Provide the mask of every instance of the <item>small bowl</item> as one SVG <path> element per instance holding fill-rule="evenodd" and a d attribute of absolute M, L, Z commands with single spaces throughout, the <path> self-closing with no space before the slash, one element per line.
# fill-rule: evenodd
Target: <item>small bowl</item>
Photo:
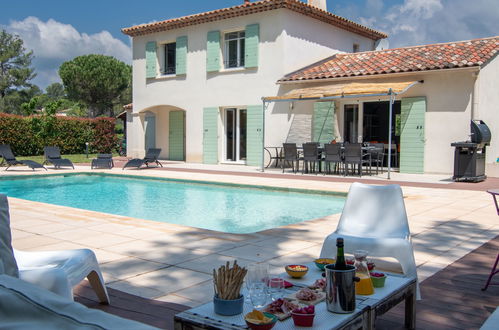
<path fill-rule="evenodd" d="M 289 275 L 293 278 L 301 278 L 306 275 L 306 274 L 308 271 L 308 267 L 304 265 L 287 265 L 285 268 L 286 271 L 288 275 Z"/>
<path fill-rule="evenodd" d="M 383 274 L 383 276 L 381 277 L 376 277 L 371 275 L 370 277 L 374 288 L 380 288 L 384 287 L 385 283 L 387 277 L 386 274 L 377 272 L 379 273 L 377 274 Z"/>
<path fill-rule="evenodd" d="M 315 315 L 316 314 L 304 314 L 291 312 L 293 313 L 291 313 L 295 326 L 308 327 L 312 327 Z"/>
<path fill-rule="evenodd" d="M 335 263 L 335 259 L 329 258 L 319 258 L 314 260 L 315 265 L 321 270 L 324 270 L 325 265 L 329 264 L 333 264 Z"/>
<path fill-rule="evenodd" d="M 264 315 L 267 317 L 272 318 L 272 321 L 267 323 L 261 324 L 252 323 L 246 320 L 246 317 L 245 320 L 247 325 L 250 329 L 257 330 L 268 330 L 273 328 L 278 320 L 276 316 L 270 313 L 264 312 Z"/>

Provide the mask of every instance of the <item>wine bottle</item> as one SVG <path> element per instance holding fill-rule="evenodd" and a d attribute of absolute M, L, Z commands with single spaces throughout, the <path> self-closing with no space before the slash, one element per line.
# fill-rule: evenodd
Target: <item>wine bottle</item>
<path fill-rule="evenodd" d="M 337 240 L 336 244 L 337 248 L 337 253 L 335 265 L 335 269 L 338 270 L 345 270 L 347 269 L 346 264 L 344 253 L 344 242 L 343 238 L 339 237 Z"/>

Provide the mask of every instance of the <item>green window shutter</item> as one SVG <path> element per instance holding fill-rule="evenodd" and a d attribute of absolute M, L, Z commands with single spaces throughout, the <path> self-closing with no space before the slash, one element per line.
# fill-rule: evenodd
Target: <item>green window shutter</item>
<path fill-rule="evenodd" d="M 335 137 L 335 106 L 334 102 L 314 102 L 314 110 L 312 124 L 312 141 L 322 143 L 330 143 Z"/>
<path fill-rule="evenodd" d="M 209 31 L 207 37 L 207 51 L 206 49 L 207 55 L 207 72 L 215 72 L 220 70 L 220 31 Z"/>
<path fill-rule="evenodd" d="M 151 42 L 147 42 L 146 47 L 146 78 L 155 78 L 157 75 L 156 62 L 157 64 L 156 43 L 157 42 L 152 41 Z"/>
<path fill-rule="evenodd" d="M 182 161 L 185 160 L 184 149 L 185 149 L 184 145 L 185 125 L 185 111 L 170 111 L 169 114 L 169 159 L 172 160 Z"/>
<path fill-rule="evenodd" d="M 176 74 L 179 75 L 184 75 L 186 74 L 187 66 L 187 54 L 188 40 L 187 36 L 181 36 L 176 39 Z"/>
<path fill-rule="evenodd" d="M 208 164 L 218 164 L 218 117 L 219 111 L 217 107 L 203 108 L 203 163 Z"/>
<path fill-rule="evenodd" d="M 424 125 L 425 127 L 426 97 L 415 97 L 413 98 L 402 98 L 401 103 L 401 116 L 400 139 L 400 173 L 424 173 L 424 158 L 425 138 Z"/>
<path fill-rule="evenodd" d="M 259 24 L 254 24 L 246 26 L 245 37 L 245 68 L 253 68 L 258 67 L 259 40 Z"/>
<path fill-rule="evenodd" d="M 247 106 L 247 165 L 254 166 L 259 166 L 261 165 L 263 149 L 263 107 L 264 106 L 260 105 Z"/>
<path fill-rule="evenodd" d="M 156 118 L 154 114 L 152 113 L 147 113 L 144 119 L 144 123 L 145 145 L 145 149 L 154 148 L 156 147 Z"/>

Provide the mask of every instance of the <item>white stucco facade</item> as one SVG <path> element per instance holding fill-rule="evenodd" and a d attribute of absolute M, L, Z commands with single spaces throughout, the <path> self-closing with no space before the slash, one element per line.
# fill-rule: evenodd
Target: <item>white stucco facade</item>
<path fill-rule="evenodd" d="M 340 52 L 351 52 L 355 42 L 361 50 L 373 50 L 374 40 L 347 31 L 286 9 L 279 9 L 261 13 L 192 26 L 133 38 L 133 111 L 128 129 L 128 155 L 134 157 L 144 156 L 144 113 L 148 111 L 156 114 L 156 146 L 162 149 L 161 157 L 168 160 L 168 112 L 172 110 L 185 110 L 185 161 L 190 162 L 201 162 L 203 153 L 203 107 L 238 107 L 243 108 L 249 105 L 260 105 L 262 96 L 277 95 L 281 87 L 275 82 L 286 74 L 313 62 Z M 243 30 L 248 24 L 259 24 L 259 57 L 258 68 L 221 69 L 219 72 L 207 73 L 206 66 L 207 31 L 218 30 L 222 33 Z M 159 45 L 174 41 L 181 36 L 188 36 L 187 57 L 187 74 L 179 76 L 162 76 L 158 73 L 156 78 L 146 79 L 145 47 L 147 42 L 154 41 Z M 273 133 L 267 135 L 265 144 L 280 145 L 288 133 L 292 120 L 286 104 L 270 105 L 266 112 L 267 130 Z M 223 162 L 223 117 L 220 111 L 219 126 L 219 160 Z M 162 62 L 161 53 L 158 52 L 158 67 Z"/>
<path fill-rule="evenodd" d="M 424 173 L 452 174 L 454 166 L 454 149 L 450 143 L 469 139 L 471 119 L 484 119 L 492 132 L 491 145 L 487 148 L 486 175 L 499 177 L 499 167 L 496 162 L 499 152 L 499 63 L 497 56 L 481 67 L 473 67 L 409 73 L 386 74 L 369 77 L 362 76 L 349 79 L 322 79 L 318 82 L 276 84 L 278 80 L 296 70 L 302 69 L 339 52 L 366 51 L 375 49 L 376 41 L 287 9 L 279 9 L 139 36 L 133 37 L 133 111 L 127 115 L 128 157 L 142 157 L 145 152 L 145 115 L 156 114 L 155 146 L 162 149 L 161 159 L 170 159 L 169 112 L 185 111 L 185 162 L 203 162 L 203 112 L 205 108 L 218 108 L 217 129 L 218 162 L 226 162 L 224 109 L 233 108 L 244 109 L 249 106 L 262 105 L 262 97 L 282 95 L 292 89 L 324 84 L 358 82 L 399 82 L 424 80 L 424 84 L 418 84 L 396 98 L 425 98 L 424 129 Z M 269 103 L 265 111 L 265 146 L 282 146 L 283 141 L 301 143 L 312 140 L 312 121 L 314 106 L 312 101 Z M 223 69 L 223 37 L 225 33 L 239 31 L 252 24 L 259 25 L 258 68 Z M 160 47 L 185 36 L 188 40 L 185 75 L 160 75 L 164 55 Z M 369 102 L 387 101 L 388 97 L 335 100 L 335 114 L 334 129 L 337 141 L 343 141 L 345 133 L 345 105 L 358 104 L 358 142 L 368 141 L 363 138 L 364 103 Z M 220 57 L 220 71 L 207 73 L 207 35 L 209 31 L 220 31 L 221 38 Z M 155 42 L 157 46 L 157 74 L 155 78 L 146 78 L 146 43 Z"/>

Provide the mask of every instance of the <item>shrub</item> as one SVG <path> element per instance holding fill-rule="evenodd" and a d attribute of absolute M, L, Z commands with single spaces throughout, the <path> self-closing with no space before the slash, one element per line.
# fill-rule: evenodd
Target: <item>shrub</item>
<path fill-rule="evenodd" d="M 117 144 L 117 138 L 114 132 L 115 118 L 100 118 L 92 119 L 68 117 L 59 117 L 47 115 L 36 115 L 25 117 L 14 115 L 4 114 L 0 114 L 0 144 L 10 144 L 14 153 L 19 156 L 39 155 L 43 154 L 43 147 L 51 145 L 58 146 L 63 154 L 77 154 L 85 152 L 85 143 L 89 141 L 89 152 L 94 153 L 110 153 Z"/>

